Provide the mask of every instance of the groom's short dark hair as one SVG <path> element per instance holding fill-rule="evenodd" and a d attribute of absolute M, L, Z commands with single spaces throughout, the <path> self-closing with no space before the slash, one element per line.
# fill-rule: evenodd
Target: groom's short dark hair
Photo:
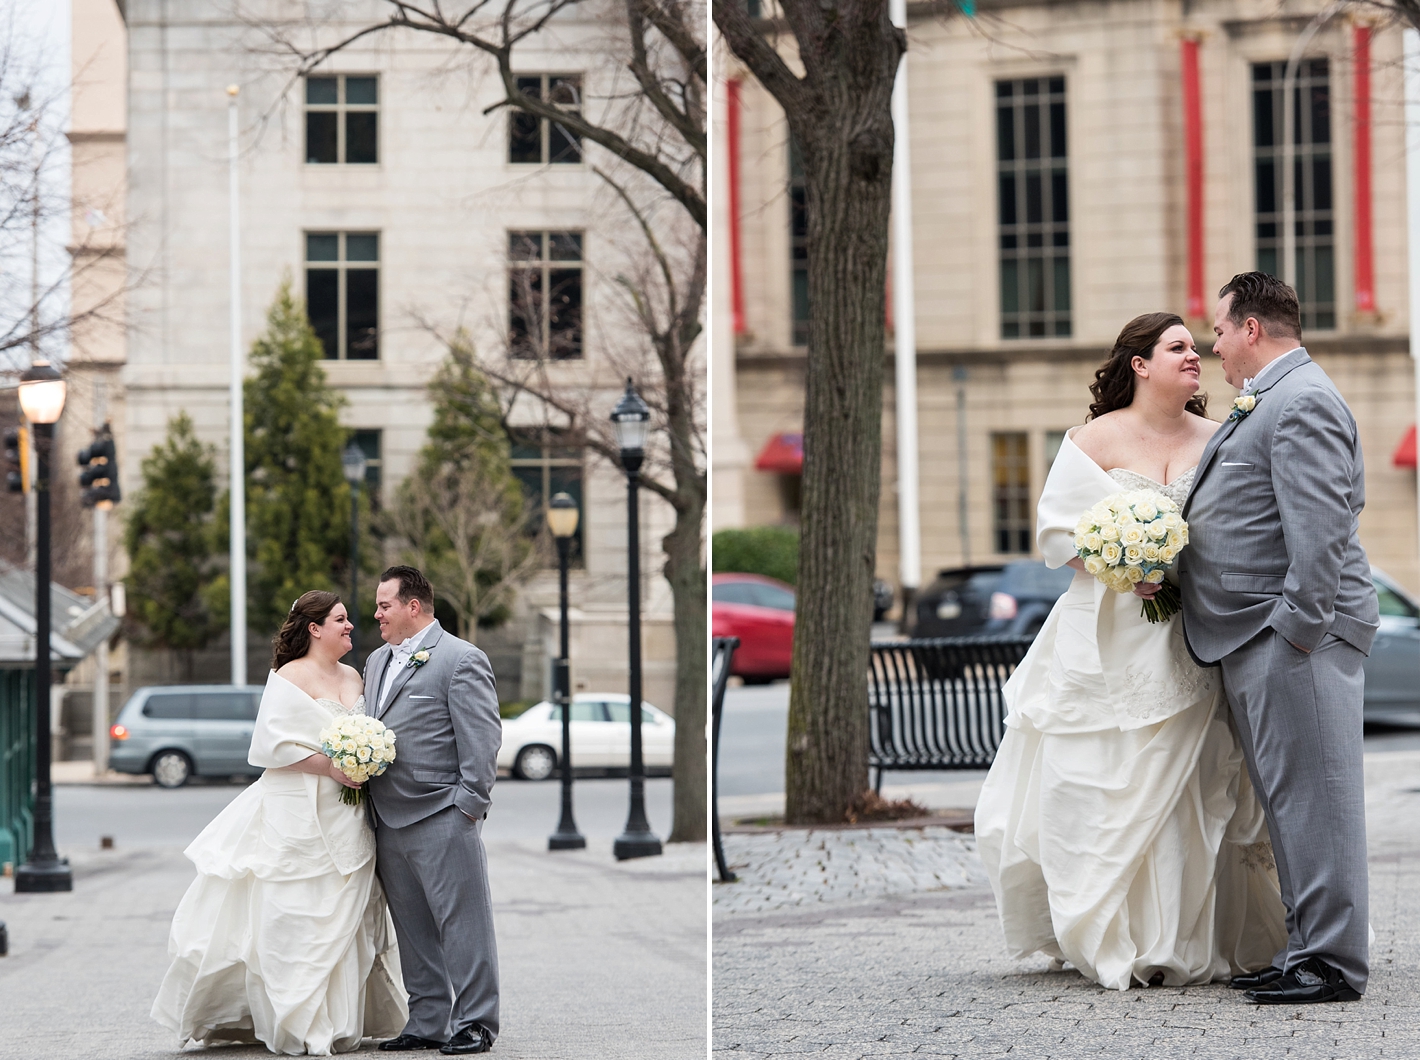
<path fill-rule="evenodd" d="M 426 613 L 433 614 L 434 606 L 434 594 L 432 586 L 423 573 L 416 568 L 406 565 L 397 565 L 386 569 L 379 579 L 381 583 L 388 581 L 397 580 L 399 584 L 398 596 L 401 602 L 406 604 L 412 600 L 418 600 Z"/>
<path fill-rule="evenodd" d="M 1219 291 L 1219 299 L 1232 294 L 1228 317 L 1234 326 L 1241 327 L 1249 317 L 1257 319 L 1269 333 L 1278 338 L 1301 338 L 1299 302 L 1295 290 L 1284 282 L 1264 272 L 1253 271 L 1236 275 Z"/>

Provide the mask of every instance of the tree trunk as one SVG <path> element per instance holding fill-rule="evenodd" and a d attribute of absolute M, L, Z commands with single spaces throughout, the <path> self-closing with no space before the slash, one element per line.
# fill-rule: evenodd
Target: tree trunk
<path fill-rule="evenodd" d="M 837 9 L 828 19 L 817 2 L 785 0 L 784 6 L 796 34 L 812 93 L 797 110 L 786 106 L 786 116 L 802 155 L 807 187 L 810 314 L 804 435 L 803 505 L 786 763 L 786 822 L 800 824 L 842 821 L 852 799 L 867 787 L 868 728 L 867 679 L 881 471 L 882 374 L 885 357 L 885 293 L 893 143 L 890 97 L 904 38 L 888 19 L 887 6 Z"/>
<path fill-rule="evenodd" d="M 707 825 L 706 774 L 706 730 L 707 682 L 706 573 L 701 542 L 704 501 L 701 493 L 696 504 L 684 511 L 678 511 L 675 529 L 662 540 L 667 559 L 664 571 L 673 591 L 673 617 L 676 649 L 674 781 L 673 826 L 668 842 L 705 842 Z"/>

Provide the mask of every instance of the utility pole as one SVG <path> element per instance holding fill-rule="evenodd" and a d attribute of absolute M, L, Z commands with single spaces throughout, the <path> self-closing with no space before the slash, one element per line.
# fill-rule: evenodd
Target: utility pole
<path fill-rule="evenodd" d="M 93 763 L 95 778 L 100 777 L 107 771 L 109 747 L 109 655 L 108 638 L 104 637 L 96 648 L 94 657 L 95 673 L 92 695 L 92 729 Z M 93 576 L 96 602 L 108 602 L 107 509 L 112 506 L 111 500 L 97 503 L 94 510 L 94 543 Z M 100 377 L 95 383 L 94 420 L 98 426 L 106 425 L 106 381 Z"/>
<path fill-rule="evenodd" d="M 247 684 L 246 546 L 244 484 L 244 419 L 243 396 L 244 367 L 241 344 L 241 301 L 239 198 L 238 163 L 239 158 L 238 85 L 228 86 L 229 179 L 230 329 L 230 402 L 229 485 L 230 509 L 229 527 L 231 683 L 238 686 Z"/>

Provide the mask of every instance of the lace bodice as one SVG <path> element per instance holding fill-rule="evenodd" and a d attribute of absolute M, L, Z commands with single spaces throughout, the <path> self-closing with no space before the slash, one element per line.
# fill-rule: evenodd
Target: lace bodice
<path fill-rule="evenodd" d="M 365 697 L 361 694 L 353 705 L 347 707 L 338 700 L 326 698 L 319 698 L 314 701 L 327 709 L 335 716 L 364 715 L 366 711 Z"/>
<path fill-rule="evenodd" d="M 1118 484 L 1127 489 L 1151 489 L 1163 494 L 1182 507 L 1192 486 L 1197 469 L 1196 465 L 1175 477 L 1173 482 L 1165 485 L 1145 475 L 1123 468 L 1112 469 L 1108 473 Z"/>

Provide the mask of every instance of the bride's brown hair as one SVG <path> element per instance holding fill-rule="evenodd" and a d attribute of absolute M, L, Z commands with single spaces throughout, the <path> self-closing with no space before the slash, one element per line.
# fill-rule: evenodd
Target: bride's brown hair
<path fill-rule="evenodd" d="M 322 625 L 335 605 L 340 602 L 340 597 L 333 592 L 312 590 L 299 597 L 294 603 L 282 627 L 273 639 L 273 651 L 272 670 L 278 670 L 286 663 L 305 656 L 310 648 L 309 624 Z"/>
<path fill-rule="evenodd" d="M 1183 319 L 1174 313 L 1158 312 L 1138 316 L 1126 324 L 1119 334 L 1107 361 L 1095 372 L 1095 380 L 1090 389 L 1095 401 L 1090 405 L 1088 419 L 1093 419 L 1110 412 L 1129 406 L 1133 400 L 1137 377 L 1132 367 L 1132 359 L 1137 356 L 1149 361 L 1161 335 L 1171 327 L 1184 324 Z M 1207 395 L 1198 392 L 1186 402 L 1185 410 L 1206 418 Z"/>

